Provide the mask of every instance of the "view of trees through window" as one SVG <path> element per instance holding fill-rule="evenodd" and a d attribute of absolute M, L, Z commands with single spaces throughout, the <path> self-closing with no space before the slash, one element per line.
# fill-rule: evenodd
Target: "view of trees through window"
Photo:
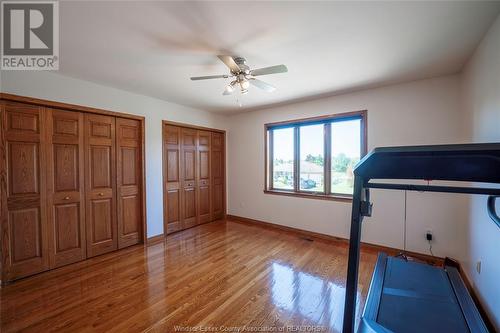
<path fill-rule="evenodd" d="M 360 140 L 361 122 L 358 118 L 354 120 L 336 122 L 331 124 L 331 193 L 353 194 L 353 168 L 360 159 L 361 153 L 361 144 Z"/>
<path fill-rule="evenodd" d="M 294 162 L 293 164 L 294 156 L 294 128 L 285 128 L 283 129 L 277 129 L 273 131 L 273 188 L 278 189 L 294 189 L 294 180 L 293 176 Z"/>
<path fill-rule="evenodd" d="M 351 117 L 345 119 L 341 118 L 314 124 L 291 124 L 290 127 L 269 129 L 272 145 L 270 152 L 272 175 L 272 189 L 329 194 L 352 195 L 354 179 L 353 170 L 362 155 L 362 139 L 363 117 Z M 298 177 L 295 177 L 295 169 L 298 169 Z M 329 171 L 327 168 L 326 161 L 329 161 Z M 298 164 L 294 163 L 296 159 Z"/>
<path fill-rule="evenodd" d="M 300 134 L 299 138 L 300 146 L 300 190 L 315 192 L 324 192 L 324 125 L 322 124 L 315 125 L 299 126 Z"/>

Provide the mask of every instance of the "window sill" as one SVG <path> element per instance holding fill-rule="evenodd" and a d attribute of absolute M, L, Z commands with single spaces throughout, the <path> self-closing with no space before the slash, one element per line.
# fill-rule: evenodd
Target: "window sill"
<path fill-rule="evenodd" d="M 265 189 L 263 193 L 277 195 L 282 195 L 286 196 L 306 198 L 311 199 L 328 200 L 333 201 L 348 202 L 352 202 L 352 196 L 332 195 L 321 194 L 313 193 L 295 192 L 289 191 L 273 190 L 269 190 Z"/>

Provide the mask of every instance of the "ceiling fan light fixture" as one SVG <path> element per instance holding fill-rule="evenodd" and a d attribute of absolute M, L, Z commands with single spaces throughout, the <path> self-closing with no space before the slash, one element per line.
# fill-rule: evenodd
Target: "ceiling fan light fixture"
<path fill-rule="evenodd" d="M 248 90 L 248 89 L 250 85 L 249 81 L 246 79 L 242 79 L 244 80 L 240 80 L 240 85 L 242 90 Z"/>
<path fill-rule="evenodd" d="M 252 69 L 246 64 L 246 60 L 242 57 L 235 57 L 228 55 L 218 55 L 218 57 L 228 68 L 230 70 L 230 74 L 191 77 L 192 81 L 202 80 L 224 78 L 235 78 L 230 84 L 226 86 L 222 95 L 230 95 L 234 93 L 234 91 L 238 89 L 242 95 L 247 94 L 250 86 L 251 85 L 270 93 L 277 89 L 277 88 L 270 84 L 255 78 L 255 76 L 269 75 L 270 74 L 284 73 L 288 71 L 287 67 L 284 65 L 278 65 L 256 69 Z"/>
<path fill-rule="evenodd" d="M 230 84 L 228 84 L 225 88 L 224 92 L 228 94 L 232 93 L 234 90 L 233 86 Z"/>

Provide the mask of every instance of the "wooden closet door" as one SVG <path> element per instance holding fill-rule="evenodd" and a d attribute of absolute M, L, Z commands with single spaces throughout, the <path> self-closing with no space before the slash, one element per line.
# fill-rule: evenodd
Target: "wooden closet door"
<path fill-rule="evenodd" d="M 197 159 L 197 170 L 198 204 L 198 223 L 205 223 L 211 221 L 211 173 L 210 162 L 211 132 L 207 131 L 197 131 L 198 142 L 197 151 L 198 154 Z"/>
<path fill-rule="evenodd" d="M 2 252 L 3 256 L 2 267 L 2 280 L 7 281 L 34 274 L 49 269 L 49 264 L 47 216 L 46 183 L 44 166 L 46 162 L 45 126 L 42 107 L 5 101 L 0 101 L 2 128 L 1 147 L 1 204 Z"/>
<path fill-rule="evenodd" d="M 117 204 L 118 248 L 123 248 L 132 245 L 140 243 L 142 238 L 142 213 L 141 186 L 142 181 L 141 177 L 142 173 L 141 152 L 141 121 L 121 118 L 116 118 L 117 179 Z"/>
<path fill-rule="evenodd" d="M 168 234 L 182 229 L 181 206 L 181 172 L 180 168 L 181 150 L 180 127 L 176 126 L 172 126 L 164 124 L 163 129 L 164 150 L 163 155 L 164 193 L 164 229 L 167 235 Z"/>
<path fill-rule="evenodd" d="M 48 152 L 47 161 L 47 189 L 48 211 L 50 262 L 50 269 L 86 259 L 85 216 L 84 189 L 84 158 L 83 125 L 83 113 L 77 112 L 46 109 L 46 115 Z"/>
<path fill-rule="evenodd" d="M 224 203 L 225 179 L 225 174 L 224 169 L 225 165 L 224 148 L 225 150 L 224 140 L 224 136 L 222 133 L 212 132 L 211 152 L 211 173 L 212 195 L 212 219 L 215 220 L 224 218 L 225 207 Z"/>
<path fill-rule="evenodd" d="M 116 195 L 115 136 L 115 118 L 110 116 L 106 116 L 91 114 L 85 114 L 85 171 L 86 217 L 87 258 L 109 252 L 117 249 Z"/>
<path fill-rule="evenodd" d="M 197 131 L 192 129 L 182 128 L 181 131 L 181 177 L 181 217 L 183 221 L 183 229 L 191 227 L 197 224 L 197 203 L 196 184 L 197 164 L 196 160 L 197 150 Z"/>

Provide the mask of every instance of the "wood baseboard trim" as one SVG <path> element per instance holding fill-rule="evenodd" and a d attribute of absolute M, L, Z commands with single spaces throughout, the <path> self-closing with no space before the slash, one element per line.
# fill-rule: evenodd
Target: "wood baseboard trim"
<path fill-rule="evenodd" d="M 157 235 L 147 238 L 147 246 L 149 246 L 157 244 L 163 242 L 165 239 L 164 234 L 160 234 L 158 235 Z"/>
<path fill-rule="evenodd" d="M 249 218 L 227 214 L 226 220 L 247 224 L 256 225 L 267 228 L 284 231 L 292 234 L 299 235 L 304 238 L 308 238 L 340 244 L 347 247 L 349 243 L 349 240 L 345 238 L 305 230 L 287 226 L 280 225 L 273 223 Z M 361 244 L 361 249 L 376 252 L 384 252 L 390 255 L 396 255 L 403 250 L 395 248 L 363 242 Z M 442 266 L 444 263 L 444 258 L 437 257 L 433 257 L 429 255 L 413 252 L 405 251 L 405 254 L 409 256 L 432 264 L 438 266 Z"/>

